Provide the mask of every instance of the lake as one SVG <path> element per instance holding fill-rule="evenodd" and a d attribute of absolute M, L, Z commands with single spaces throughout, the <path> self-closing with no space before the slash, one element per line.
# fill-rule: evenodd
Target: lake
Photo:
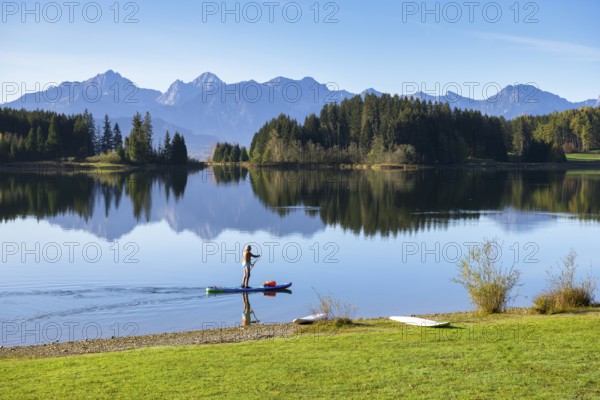
<path fill-rule="evenodd" d="M 574 248 L 582 276 L 591 270 L 598 277 L 597 263 L 600 211 L 600 171 L 570 171 L 566 172 L 442 169 L 418 172 L 248 169 L 216 167 L 192 172 L 182 170 L 103 173 L 0 172 L 0 297 L 1 347 L 18 345 L 237 326 L 244 307 L 242 295 L 206 295 L 205 288 L 211 285 L 238 286 L 242 280 L 241 251 L 245 244 L 252 243 L 254 252 L 263 255 L 252 272 L 251 286 L 267 281 L 292 282 L 291 293 L 251 294 L 249 300 L 257 318 L 263 323 L 286 322 L 309 313 L 310 307 L 318 304 L 317 294 L 330 295 L 342 303 L 355 306 L 357 318 L 472 310 L 466 290 L 451 280 L 457 275 L 457 262 L 486 238 L 498 238 L 497 259 L 504 266 L 518 268 L 522 273 L 520 290 L 512 305 L 527 307 L 546 284 L 547 270 Z"/>

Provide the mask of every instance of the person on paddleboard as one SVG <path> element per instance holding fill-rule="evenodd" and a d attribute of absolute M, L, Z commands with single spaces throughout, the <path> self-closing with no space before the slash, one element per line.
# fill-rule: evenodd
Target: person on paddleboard
<path fill-rule="evenodd" d="M 257 258 L 261 256 L 252 254 L 250 245 L 246 245 L 243 252 L 242 257 L 242 265 L 244 270 L 244 274 L 242 283 L 241 288 L 248 288 L 249 286 L 250 273 L 252 268 L 255 265 L 250 261 L 252 261 L 252 257 Z"/>

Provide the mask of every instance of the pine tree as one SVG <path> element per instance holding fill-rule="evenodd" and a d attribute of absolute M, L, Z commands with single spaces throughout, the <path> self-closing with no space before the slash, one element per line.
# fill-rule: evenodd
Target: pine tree
<path fill-rule="evenodd" d="M 146 112 L 143 123 L 143 130 L 142 128 L 143 134 L 142 138 L 144 157 L 146 162 L 149 161 L 152 155 L 153 147 L 153 128 L 150 113 Z"/>
<path fill-rule="evenodd" d="M 51 120 L 50 125 L 48 132 L 48 138 L 46 144 L 46 151 L 47 155 L 51 158 L 55 158 L 59 156 L 61 147 L 61 141 L 60 132 L 58 131 L 57 122 L 56 116 L 53 116 Z"/>
<path fill-rule="evenodd" d="M 146 145 L 147 143 L 146 137 L 140 113 L 138 111 L 133 118 L 132 125 L 132 130 L 129 136 L 126 140 L 126 145 L 125 152 L 127 159 L 134 163 L 139 163 L 139 164 L 147 162 L 148 152 Z"/>
<path fill-rule="evenodd" d="M 241 150 L 240 160 L 241 162 L 245 162 L 249 161 L 249 158 L 248 153 L 246 147 L 242 147 Z"/>
<path fill-rule="evenodd" d="M 235 145 L 234 145 L 231 151 L 231 162 L 240 162 L 241 152 L 239 145 L 237 144 Z"/>
<path fill-rule="evenodd" d="M 94 153 L 92 154 L 99 154 L 103 153 L 102 148 L 102 136 L 103 136 L 101 128 L 98 124 L 94 129 L 94 133 L 93 135 L 94 139 L 94 143 L 93 147 L 94 149 Z"/>
<path fill-rule="evenodd" d="M 8 160 L 9 145 L 6 139 L 6 135 L 3 135 L 0 131 L 0 162 L 3 162 Z"/>
<path fill-rule="evenodd" d="M 302 130 L 303 142 L 302 144 L 305 145 L 309 141 L 313 141 L 311 142 L 316 143 L 320 140 L 319 137 L 320 127 L 319 120 L 315 114 L 310 114 L 305 120 L 304 125 Z"/>
<path fill-rule="evenodd" d="M 106 114 L 104 120 L 104 124 L 103 131 L 100 143 L 100 151 L 103 153 L 107 153 L 112 150 L 114 146 L 113 143 L 114 142 L 113 133 L 111 126 L 110 120 L 108 114 Z"/>
<path fill-rule="evenodd" d="M 93 115 L 86 109 L 83 114 L 84 124 L 84 128 L 85 130 L 83 134 L 85 136 L 81 139 L 83 140 L 82 152 L 84 157 L 96 154 L 95 153 L 96 131 L 96 127 Z"/>
<path fill-rule="evenodd" d="M 77 116 L 74 123 L 73 132 L 73 146 L 75 154 L 78 158 L 83 158 L 87 157 L 90 153 L 90 149 L 88 137 L 88 130 L 86 118 L 83 116 Z"/>
<path fill-rule="evenodd" d="M 213 152 L 212 161 L 218 163 L 223 161 L 224 151 L 224 147 L 222 143 L 217 143 Z"/>
<path fill-rule="evenodd" d="M 113 131 L 114 134 L 113 139 L 113 150 L 116 150 L 117 152 L 122 149 L 123 145 L 123 139 L 120 127 L 118 123 L 115 123 Z"/>
<path fill-rule="evenodd" d="M 172 146 L 170 134 L 168 130 L 167 129 L 165 136 L 162 146 L 162 152 L 161 157 L 166 163 L 170 162 L 172 153 Z"/>
<path fill-rule="evenodd" d="M 177 132 L 176 132 L 173 138 L 172 145 L 171 163 L 173 164 L 182 165 L 186 163 L 188 158 L 187 149 L 184 137 Z"/>
<path fill-rule="evenodd" d="M 13 137 L 11 137 L 9 154 L 10 160 L 15 161 L 19 161 L 19 156 L 18 143 L 17 138 Z"/>
<path fill-rule="evenodd" d="M 27 136 L 27 138 L 25 144 L 25 148 L 29 158 L 33 159 L 36 158 L 38 150 L 37 141 L 37 137 L 33 127 L 31 127 Z"/>
<path fill-rule="evenodd" d="M 41 156 L 44 152 L 45 148 L 45 141 L 46 141 L 42 128 L 38 126 L 37 130 L 36 131 L 36 144 L 37 146 L 36 153 Z"/>

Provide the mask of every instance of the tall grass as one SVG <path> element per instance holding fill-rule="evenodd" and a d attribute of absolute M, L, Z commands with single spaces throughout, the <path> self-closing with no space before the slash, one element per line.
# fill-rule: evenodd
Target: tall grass
<path fill-rule="evenodd" d="M 324 295 L 315 290 L 319 302 L 317 306 L 309 305 L 309 311 L 313 314 L 325 314 L 327 320 L 335 319 L 339 322 L 346 323 L 351 322 L 356 313 L 356 306 L 353 304 L 346 303 L 336 298 L 330 293 L 328 295 Z"/>
<path fill-rule="evenodd" d="M 590 306 L 594 301 L 594 294 L 597 284 L 596 278 L 589 274 L 580 281 L 576 281 L 576 273 L 578 266 L 576 262 L 577 255 L 575 251 L 571 250 L 567 256 L 562 260 L 562 265 L 557 262 L 558 273 L 553 274 L 551 270 L 548 271 L 548 280 L 547 289 L 542 293 L 535 297 L 534 302 L 535 307 L 538 312 L 551 314 L 566 311 L 574 308 Z"/>
<path fill-rule="evenodd" d="M 123 160 L 120 155 L 116 152 L 110 152 L 108 153 L 104 153 L 89 157 L 86 160 L 86 162 L 98 163 L 115 164 L 122 164 Z"/>
<path fill-rule="evenodd" d="M 468 255 L 458 263 L 459 277 L 452 280 L 456 283 L 461 284 L 468 292 L 472 302 L 480 312 L 488 314 L 503 312 L 509 302 L 515 297 L 511 293 L 518 284 L 521 272 L 513 267 L 505 268 L 498 264 L 499 253 L 496 249 L 500 249 L 497 239 L 485 239 L 482 247 L 472 247 Z"/>

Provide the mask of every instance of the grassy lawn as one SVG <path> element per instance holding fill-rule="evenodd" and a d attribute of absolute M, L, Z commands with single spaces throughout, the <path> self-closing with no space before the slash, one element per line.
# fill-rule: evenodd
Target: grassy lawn
<path fill-rule="evenodd" d="M 567 159 L 567 161 L 600 161 L 600 152 L 596 151 L 591 151 L 593 152 L 581 153 L 576 153 L 568 154 L 566 155 Z"/>
<path fill-rule="evenodd" d="M 452 328 L 422 329 L 384 320 L 359 321 L 358 325 L 336 328 L 330 324 L 311 327 L 298 336 L 256 342 L 188 347 L 161 347 L 122 352 L 50 359 L 0 359 L 0 398 L 211 398 L 245 398 L 268 399 L 291 398 L 446 398 L 583 398 L 600 398 L 600 309 L 548 316 L 511 314 L 487 317 L 467 313 L 447 316 L 454 323 Z"/>

